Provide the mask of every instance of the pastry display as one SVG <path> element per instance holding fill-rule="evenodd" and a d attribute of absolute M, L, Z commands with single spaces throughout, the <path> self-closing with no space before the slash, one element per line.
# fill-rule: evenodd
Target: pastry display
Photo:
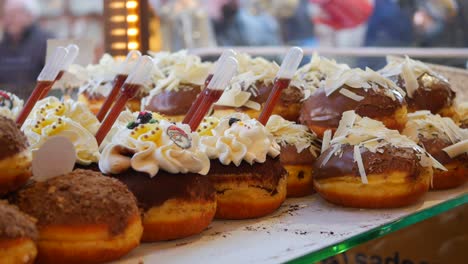
<path fill-rule="evenodd" d="M 20 130 L 12 119 L 0 115 L 0 197 L 8 193 L 16 190 L 25 184 L 32 175 L 31 168 L 32 157 L 27 138 Z"/>
<path fill-rule="evenodd" d="M 163 52 L 153 54 L 156 69 L 160 71 L 159 76 L 155 75 L 155 87 L 150 91 L 149 95 L 142 100 L 142 106 L 145 110 L 161 114 L 167 117 L 169 120 L 178 122 L 182 120 L 201 91 L 204 87 L 205 81 L 213 64 L 206 62 L 202 62 L 200 57 L 192 55 L 188 55 L 186 51 L 181 51 L 176 53 L 169 53 Z"/>
<path fill-rule="evenodd" d="M 287 197 L 301 197 L 313 193 L 312 170 L 313 163 L 320 153 L 319 143 L 315 134 L 309 131 L 308 127 L 301 125 L 293 123 L 295 122 L 288 121 L 277 115 L 272 115 L 265 127 L 275 138 L 276 142 L 281 146 L 280 161 L 281 163 L 288 173 L 287 180 Z"/>
<path fill-rule="evenodd" d="M 282 166 L 279 158 L 280 148 L 266 128 L 255 119 L 251 119 L 245 114 L 237 113 L 217 120 L 215 117 L 207 118 L 201 123 L 198 131 L 201 136 L 201 149 L 211 160 L 210 170 L 207 176 L 214 185 L 217 193 L 217 203 L 216 218 L 225 219 L 243 219 L 259 217 L 272 213 L 283 203 L 286 197 L 287 181 L 287 173 Z"/>
<path fill-rule="evenodd" d="M 342 206 L 365 208 L 388 208 L 405 206 L 413 203 L 420 199 L 429 189 L 433 174 L 432 165 L 437 169 L 446 170 L 442 165 L 414 142 L 408 138 L 400 135 L 398 131 L 387 129 L 383 123 L 366 117 L 361 117 L 353 111 L 343 112 L 343 117 L 333 138 L 330 137 L 331 133 L 327 133 L 327 137 L 323 139 L 323 152 L 316 160 L 313 167 L 313 178 L 315 190 L 326 200 Z"/>
<path fill-rule="evenodd" d="M 88 165 L 92 163 L 97 163 L 99 159 L 99 152 L 98 145 L 94 136 L 100 125 L 96 118 L 83 103 L 70 100 L 60 102 L 56 97 L 47 97 L 36 104 L 22 128 L 30 144 L 30 148 L 33 152 L 37 150 L 52 136 L 63 136 L 69 139 L 73 144 L 75 148 L 77 156 L 77 163 L 83 165 Z"/>
<path fill-rule="evenodd" d="M 37 253 L 36 241 L 38 238 L 38 232 L 35 225 L 35 220 L 29 216 L 21 212 L 18 208 L 0 200 L 0 263 L 23 264 L 30 264 L 34 263 Z"/>
<path fill-rule="evenodd" d="M 37 262 L 42 263 L 100 263 L 118 259 L 139 245 L 142 232 L 142 228 L 140 216 L 135 198 L 122 183 L 114 179 L 106 177 L 99 173 L 88 170 L 76 170 L 70 173 L 53 178 L 43 182 L 35 182 L 19 191 L 13 200 L 22 211 L 37 219 L 37 226 L 39 233 Z"/>
<path fill-rule="evenodd" d="M 205 175 L 211 167 L 207 155 L 199 150 L 199 136 L 195 133 L 191 133 L 188 125 L 175 124 L 163 119 L 155 119 L 156 115 L 150 112 L 143 112 L 138 114 L 137 118 L 126 127 L 115 134 L 111 141 L 103 150 L 99 164 L 101 171 L 123 182 L 133 193 L 136 197 L 142 214 L 142 219 L 144 228 L 143 241 L 157 241 L 181 238 L 200 233 L 211 223 L 216 210 L 216 194 L 212 185 Z"/>
<path fill-rule="evenodd" d="M 107 96 L 108 96 L 112 89 L 115 81 L 115 77 L 118 75 L 118 71 L 123 60 L 118 60 L 107 54 L 105 54 L 100 60 L 99 64 L 93 65 L 88 65 L 85 69 L 86 74 L 84 83 L 79 89 L 78 101 L 85 103 L 94 114 L 98 113 Z M 139 91 L 135 98 L 132 99 L 127 102 L 127 107 L 132 111 L 140 111 L 140 100 L 147 95 L 152 87 L 150 82 Z"/>
<path fill-rule="evenodd" d="M 403 133 L 422 147 L 439 162 L 444 165 L 447 170 L 434 169 L 432 184 L 432 189 L 444 189 L 451 188 L 464 184 L 468 179 L 468 129 L 461 129 L 449 118 L 431 114 L 428 110 L 411 113 L 408 116 L 409 120 Z"/>
<path fill-rule="evenodd" d="M 346 69 L 332 73 L 324 80 L 320 82 L 320 86 L 315 93 L 310 96 L 304 103 L 301 110 L 300 121 L 302 124 L 306 125 L 321 138 L 326 130 L 330 129 L 334 132 L 337 128 L 342 115 L 346 111 L 353 110 L 359 115 L 375 119 L 383 122 L 388 128 L 402 130 L 406 124 L 407 106 L 404 98 L 405 92 L 388 79 L 370 69 L 363 70 L 359 69 Z"/>
<path fill-rule="evenodd" d="M 401 62 L 393 62 L 389 64 L 380 71 L 381 74 L 395 81 L 397 85 L 405 90 L 406 94 L 405 98 L 408 104 L 408 112 L 412 112 L 420 110 L 428 110 L 434 114 L 440 114 L 443 116 L 453 117 L 455 110 L 453 106 L 454 104 L 455 92 L 451 89 L 451 85 L 446 78 L 431 69 L 421 61 L 416 61 L 407 57 Z"/>
<path fill-rule="evenodd" d="M 0 116 L 4 116 L 9 118 L 15 120 L 22 109 L 24 102 L 15 95 L 11 93 L 4 91 L 0 90 Z"/>
<path fill-rule="evenodd" d="M 229 86 L 218 101 L 213 107 L 213 116 L 218 117 L 223 117 L 236 112 L 241 112 L 246 114 L 253 118 L 258 118 L 267 99 L 272 90 L 275 78 L 279 68 L 277 64 L 260 57 L 252 58 L 248 54 L 242 53 L 236 56 L 237 61 L 239 62 L 238 75 L 233 78 Z M 292 81 L 288 88 L 283 90 L 279 101 L 275 106 L 273 113 L 281 116 L 288 120 L 296 121 L 299 115 L 299 111 L 304 97 L 310 93 L 303 84 L 297 81 Z"/>

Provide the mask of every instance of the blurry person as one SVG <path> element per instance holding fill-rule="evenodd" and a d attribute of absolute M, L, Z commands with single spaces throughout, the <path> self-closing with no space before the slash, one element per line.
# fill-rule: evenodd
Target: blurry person
<path fill-rule="evenodd" d="M 52 36 L 40 29 L 37 21 L 40 14 L 40 8 L 37 0 L 6 0 L 4 6 L 2 15 L 4 36 L 0 44 L 0 88 L 14 93 L 23 99 L 27 99 L 34 88 L 35 82 L 45 62 L 47 39 Z"/>
<path fill-rule="evenodd" d="M 416 40 L 416 45 L 423 47 L 454 47 L 452 48 L 468 47 L 468 34 L 467 30 L 468 22 L 468 1 L 464 0 L 419 0 L 413 18 Z M 466 67 L 466 59 L 431 59 L 430 62 L 459 67 Z"/>
<path fill-rule="evenodd" d="M 208 14 L 201 4 L 202 0 L 150 0 L 150 3 L 155 12 L 159 17 L 161 21 L 162 42 L 162 49 L 176 51 L 182 49 L 204 48 L 216 46 L 213 29 Z"/>
<path fill-rule="evenodd" d="M 281 45 L 280 29 L 278 24 L 274 17 L 266 12 L 261 12 L 255 15 L 250 13 L 241 5 L 239 0 L 210 0 L 218 3 L 219 11 L 219 16 L 213 19 L 218 45 L 223 46 L 270 46 Z"/>
<path fill-rule="evenodd" d="M 369 47 L 403 47 L 413 45 L 414 40 L 412 22 L 412 12 L 406 8 L 405 9 L 406 3 L 404 1 L 392 0 L 375 0 L 373 12 L 368 22 L 368 25 L 365 37 L 364 46 Z M 358 66 L 362 68 L 369 67 L 375 70 L 379 70 L 386 65 L 386 61 L 385 57 L 375 57 L 373 58 L 360 58 L 358 61 Z"/>

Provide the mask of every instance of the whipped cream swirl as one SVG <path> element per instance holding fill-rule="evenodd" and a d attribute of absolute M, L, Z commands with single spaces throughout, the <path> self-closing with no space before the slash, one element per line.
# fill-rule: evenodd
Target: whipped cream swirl
<path fill-rule="evenodd" d="M 156 121 L 138 125 L 135 129 L 125 128 L 117 132 L 110 143 L 103 150 L 99 164 L 102 173 L 119 174 L 131 168 L 137 171 L 147 173 L 150 177 L 154 177 L 158 172 L 161 169 L 173 174 L 182 173 L 198 173 L 204 175 L 208 173 L 210 167 L 210 163 L 206 154 L 199 150 L 199 138 L 198 134 L 190 132 L 190 128 L 186 125 L 172 123 L 165 120 L 154 120 Z"/>
<path fill-rule="evenodd" d="M 11 119 L 16 119 L 23 107 L 24 102 L 15 95 L 11 93 L 4 91 L 0 91 L 0 116 L 4 116 Z"/>
<path fill-rule="evenodd" d="M 237 113 L 230 116 L 222 118 L 217 125 L 211 131 L 211 135 L 201 137 L 201 150 L 207 154 L 210 159 L 218 159 L 224 166 L 233 163 L 238 167 L 244 160 L 252 165 L 255 163 L 265 163 L 267 155 L 274 157 L 278 156 L 280 152 L 280 148 L 272 136 L 264 126 L 255 119 L 251 119 L 245 114 Z"/>

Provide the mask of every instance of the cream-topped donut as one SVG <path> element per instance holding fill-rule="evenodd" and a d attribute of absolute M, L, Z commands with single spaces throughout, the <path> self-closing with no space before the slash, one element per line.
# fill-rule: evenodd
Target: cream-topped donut
<path fill-rule="evenodd" d="M 0 116 L 4 116 L 11 119 L 15 120 L 16 118 L 19 114 L 22 109 L 24 104 L 23 100 L 20 99 L 15 95 L 11 93 L 4 91 L 0 90 Z"/>
<path fill-rule="evenodd" d="M 217 199 L 218 203 L 216 217 L 228 219 L 242 219 L 258 217 L 266 215 L 277 209 L 285 199 L 287 182 L 286 177 L 286 172 L 282 166 L 279 159 L 280 148 L 266 128 L 255 119 L 251 119 L 245 114 L 237 113 L 217 121 L 212 117 L 206 119 L 200 126 L 199 133 L 204 135 L 201 139 L 201 150 L 207 154 L 211 160 L 211 165 L 208 177 L 212 181 L 217 192 Z"/>

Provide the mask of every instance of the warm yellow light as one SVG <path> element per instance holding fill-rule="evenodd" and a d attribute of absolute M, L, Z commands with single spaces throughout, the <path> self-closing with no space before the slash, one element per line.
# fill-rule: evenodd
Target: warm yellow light
<path fill-rule="evenodd" d="M 129 42 L 128 45 L 128 49 L 131 50 L 135 50 L 139 48 L 139 43 L 137 42 Z"/>
<path fill-rule="evenodd" d="M 136 28 L 129 28 L 127 31 L 127 35 L 130 36 L 134 36 L 138 35 L 138 29 Z"/>
<path fill-rule="evenodd" d="M 116 36 L 124 36 L 126 32 L 125 33 L 125 29 L 114 29 L 111 31 L 111 35 Z"/>
<path fill-rule="evenodd" d="M 113 57 L 117 60 L 125 60 L 126 58 L 126 56 L 115 56 Z"/>
<path fill-rule="evenodd" d="M 125 7 L 126 6 L 124 1 L 120 1 L 122 2 L 111 2 L 109 5 L 110 8 L 115 9 L 120 9 Z"/>
<path fill-rule="evenodd" d="M 113 22 L 124 22 L 125 20 L 125 16 L 111 16 L 110 21 Z"/>
<path fill-rule="evenodd" d="M 138 2 L 136 1 L 127 1 L 126 6 L 126 8 L 131 9 L 136 8 L 138 6 Z"/>
<path fill-rule="evenodd" d="M 128 15 L 127 18 L 127 22 L 134 22 L 138 21 L 138 16 L 136 15 Z"/>
<path fill-rule="evenodd" d="M 114 49 L 119 50 L 126 49 L 127 47 L 126 43 L 124 42 L 115 42 L 117 43 L 112 43 L 111 48 Z"/>

